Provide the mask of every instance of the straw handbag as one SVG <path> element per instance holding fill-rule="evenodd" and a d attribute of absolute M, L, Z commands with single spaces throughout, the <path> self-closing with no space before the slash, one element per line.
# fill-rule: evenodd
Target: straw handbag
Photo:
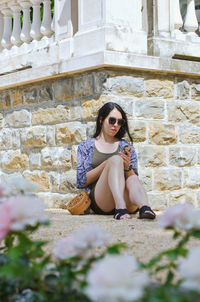
<path fill-rule="evenodd" d="M 66 207 L 69 212 L 73 215 L 79 215 L 83 213 L 88 209 L 91 203 L 91 201 L 89 197 L 88 193 L 84 192 L 82 192 L 76 196 L 68 203 Z"/>

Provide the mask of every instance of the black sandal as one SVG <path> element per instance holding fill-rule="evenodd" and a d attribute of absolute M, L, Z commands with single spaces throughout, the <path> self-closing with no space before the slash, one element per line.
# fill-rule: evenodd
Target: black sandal
<path fill-rule="evenodd" d="M 128 210 L 125 208 L 123 209 L 115 209 L 115 213 L 113 217 L 114 219 L 119 220 L 120 220 L 121 216 L 126 215 L 124 214 L 129 214 Z"/>
<path fill-rule="evenodd" d="M 144 218 L 149 219 L 155 219 L 156 217 L 156 215 L 149 206 L 144 206 L 146 205 L 142 206 L 139 210 L 139 217 L 137 218 L 142 219 L 146 219 Z"/>

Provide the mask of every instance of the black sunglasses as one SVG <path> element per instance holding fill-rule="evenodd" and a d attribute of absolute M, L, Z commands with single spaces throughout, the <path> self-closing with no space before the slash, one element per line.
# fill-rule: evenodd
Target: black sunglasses
<path fill-rule="evenodd" d="M 117 121 L 117 123 L 119 126 L 123 126 L 125 124 L 125 120 L 123 119 L 117 119 L 113 117 L 109 117 L 108 122 L 110 123 L 108 124 L 114 125 Z"/>

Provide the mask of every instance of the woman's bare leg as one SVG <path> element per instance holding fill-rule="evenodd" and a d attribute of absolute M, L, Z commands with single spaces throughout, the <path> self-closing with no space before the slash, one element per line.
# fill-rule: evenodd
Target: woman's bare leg
<path fill-rule="evenodd" d="M 148 200 L 147 195 L 142 185 L 139 180 L 138 176 L 136 175 L 132 175 L 131 177 L 130 175 L 126 181 L 126 188 L 128 192 L 129 199 L 131 203 L 136 205 L 140 208 L 144 205 L 148 205 Z"/>
<path fill-rule="evenodd" d="M 97 204 L 103 211 L 107 212 L 113 210 L 114 208 L 118 209 L 122 209 L 126 208 L 126 203 L 124 197 L 125 184 L 124 171 L 123 160 L 118 154 L 109 158 L 105 167 L 95 187 L 95 199 Z M 130 214 L 125 214 L 120 218 L 130 218 Z"/>

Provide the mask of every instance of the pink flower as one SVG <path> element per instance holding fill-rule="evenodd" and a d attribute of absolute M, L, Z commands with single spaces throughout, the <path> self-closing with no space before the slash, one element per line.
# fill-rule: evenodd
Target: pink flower
<path fill-rule="evenodd" d="M 3 204 L 0 204 L 0 240 L 2 240 L 7 234 L 10 230 L 11 226 L 11 214 L 10 216 L 11 209 L 9 205 L 5 203 L 1 203 Z"/>
<path fill-rule="evenodd" d="M 58 241 L 53 251 L 54 256 L 58 259 L 65 259 L 76 256 L 81 257 L 85 259 L 87 259 L 94 255 L 95 251 L 96 248 L 99 247 L 104 246 L 110 237 L 110 234 L 105 233 L 103 229 L 96 225 L 90 225 L 84 230 L 78 230 L 73 233 L 68 237 L 62 239 Z"/>
<path fill-rule="evenodd" d="M 162 227 L 167 228 L 165 227 L 170 227 L 185 230 L 189 230 L 193 228 L 200 228 L 200 211 L 199 209 L 195 209 L 192 205 L 186 203 L 184 204 L 176 204 L 175 206 L 168 208 L 160 218 L 158 224 Z"/>
<path fill-rule="evenodd" d="M 104 258 L 98 261 L 92 268 L 89 272 L 87 278 L 88 285 L 85 292 L 89 297 L 92 301 L 98 302 L 102 301 L 107 302 L 116 302 L 135 301 L 142 297 L 144 288 L 148 285 L 149 279 L 147 273 L 139 270 L 138 264 L 135 257 L 127 255 L 109 255 Z"/>
<path fill-rule="evenodd" d="M 47 219 L 44 213 L 45 206 L 38 198 L 29 196 L 19 195 L 17 196 L 8 198 L 8 199 L 0 204 L 0 239 L 3 239 L 9 231 L 20 231 L 24 229 L 28 225 L 33 225 L 38 222 L 42 222 Z"/>

